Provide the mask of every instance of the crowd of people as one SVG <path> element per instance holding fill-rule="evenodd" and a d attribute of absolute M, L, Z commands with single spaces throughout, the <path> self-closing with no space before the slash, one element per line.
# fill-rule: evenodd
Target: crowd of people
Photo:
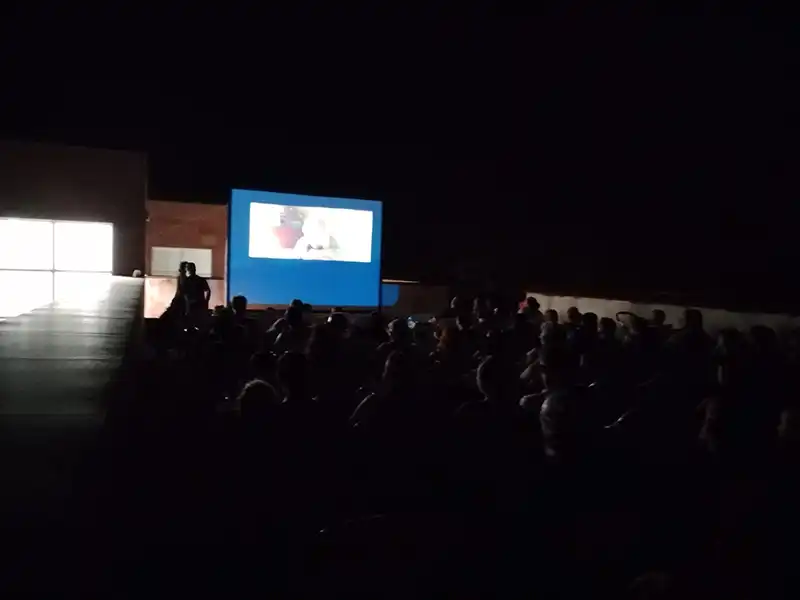
<path fill-rule="evenodd" d="M 175 415 L 187 428 L 202 430 L 218 470 L 203 467 L 213 486 L 227 490 L 213 508 L 235 514 L 243 535 L 266 540 L 280 531 L 293 539 L 314 539 L 334 568 L 304 566 L 302 578 L 375 585 L 386 595 L 455 590 L 472 593 L 512 589 L 527 597 L 574 597 L 579 594 L 633 593 L 640 597 L 781 597 L 790 584 L 796 494 L 790 476 L 800 457 L 795 401 L 800 361 L 797 336 L 757 326 L 748 332 L 725 330 L 715 339 L 704 331 L 701 311 L 688 308 L 679 327 L 666 325 L 663 313 L 617 319 L 576 310 L 542 312 L 533 297 L 523 306 L 490 298 L 455 299 L 440 319 L 426 323 L 374 314 L 360 321 L 337 309 L 321 316 L 298 299 L 284 312 L 249 313 L 245 297 L 211 311 L 169 310 L 151 341 L 158 380 L 172 382 L 162 395 L 175 400 Z"/>

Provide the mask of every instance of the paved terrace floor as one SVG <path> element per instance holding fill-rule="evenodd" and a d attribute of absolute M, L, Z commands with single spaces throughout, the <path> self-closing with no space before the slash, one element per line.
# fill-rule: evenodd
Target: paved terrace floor
<path fill-rule="evenodd" d="M 8 571 L 1 586 L 15 592 L 33 592 L 37 585 L 58 585 L 60 575 L 50 570 L 58 560 L 66 566 L 68 557 L 80 549 L 81 537 L 64 533 L 75 521 L 71 516 L 78 471 L 97 444 L 114 384 L 119 384 L 123 361 L 132 342 L 134 327 L 141 315 L 142 281 L 137 279 L 109 277 L 107 284 L 17 316 L 0 321 L 0 526 L 7 555 L 14 558 L 4 566 Z M 39 572 L 40 567 L 54 574 L 50 581 Z"/>

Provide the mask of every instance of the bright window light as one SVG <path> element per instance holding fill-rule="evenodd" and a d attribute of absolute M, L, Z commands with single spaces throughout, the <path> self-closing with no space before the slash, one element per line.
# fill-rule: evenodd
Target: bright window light
<path fill-rule="evenodd" d="M 55 270 L 63 270 L 111 273 L 112 269 L 113 255 L 113 225 L 108 223 L 62 222 L 55 222 Z"/>
<path fill-rule="evenodd" d="M 0 317 L 12 317 L 29 312 L 37 308 L 49 305 L 53 300 L 53 273 L 49 271 L 0 271 Z"/>
<path fill-rule="evenodd" d="M 0 222 L 0 269 L 35 270 L 49 270 L 53 268 L 53 221 L 2 218 Z"/>
<path fill-rule="evenodd" d="M 58 302 L 60 306 L 81 307 L 94 304 L 106 297 L 110 286 L 113 257 L 113 225 L 108 223 L 56 222 L 44 220 L 0 218 L 0 318 L 10 318 Z"/>
<path fill-rule="evenodd" d="M 112 277 L 106 273 L 56 272 L 55 271 L 54 288 L 54 300 L 59 306 L 81 308 L 90 307 L 107 297 Z"/>

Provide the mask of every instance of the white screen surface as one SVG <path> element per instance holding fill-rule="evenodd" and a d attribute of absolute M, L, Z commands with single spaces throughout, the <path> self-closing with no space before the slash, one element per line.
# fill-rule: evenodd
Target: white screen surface
<path fill-rule="evenodd" d="M 250 206 L 249 258 L 320 260 L 344 262 L 370 263 L 372 259 L 372 239 L 373 215 L 372 211 L 325 207 L 302 207 L 260 203 L 253 202 Z"/>

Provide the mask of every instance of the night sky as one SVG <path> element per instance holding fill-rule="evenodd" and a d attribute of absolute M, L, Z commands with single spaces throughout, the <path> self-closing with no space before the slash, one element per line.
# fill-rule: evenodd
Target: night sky
<path fill-rule="evenodd" d="M 437 281 L 486 277 L 564 292 L 641 296 L 686 294 L 721 305 L 795 303 L 800 296 L 793 283 L 796 258 L 797 87 L 798 51 L 785 26 L 749 20 L 504 18 L 480 14 L 458 19 L 331 17 L 287 22 L 274 17 L 206 14 L 113 15 L 116 26 L 99 25 L 101 17 L 47 14 L 2 23 L 5 84 L 0 99 L 0 136 L 147 151 L 150 159 L 150 198 L 225 203 L 231 186 L 384 200 L 384 273 L 389 276 Z"/>

